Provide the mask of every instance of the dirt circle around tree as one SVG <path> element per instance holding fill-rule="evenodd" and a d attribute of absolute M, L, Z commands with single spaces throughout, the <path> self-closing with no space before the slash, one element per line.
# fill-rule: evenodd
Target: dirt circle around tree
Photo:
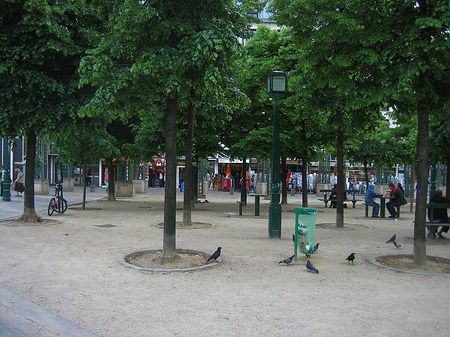
<path fill-rule="evenodd" d="M 414 262 L 414 256 L 410 254 L 400 254 L 396 255 L 380 255 L 368 259 L 370 263 L 386 269 L 400 272 L 433 276 L 441 275 L 450 273 L 450 259 L 434 256 L 427 256 L 426 264 L 423 266 L 417 266 Z"/>
<path fill-rule="evenodd" d="M 177 223 L 176 221 L 176 228 L 179 229 L 203 229 L 213 227 L 213 225 L 209 223 L 199 222 L 192 222 L 192 225 L 186 226 L 184 225 L 182 221 L 178 221 Z M 160 228 L 164 228 L 164 223 L 156 223 L 158 224 L 154 224 L 154 226 Z"/>
<path fill-rule="evenodd" d="M 322 229 L 326 229 L 345 230 L 352 230 L 350 231 L 361 229 L 369 229 L 370 227 L 365 225 L 355 224 L 344 224 L 344 226 L 342 227 L 338 227 L 337 228 L 336 223 L 319 223 L 315 225 L 315 226 Z"/>
<path fill-rule="evenodd" d="M 217 266 L 220 262 L 220 257 L 217 261 L 207 262 L 208 259 L 211 254 L 203 251 L 187 249 L 177 249 L 177 253 L 175 259 L 167 261 L 160 259 L 162 253 L 162 249 L 148 249 L 146 250 L 137 250 L 120 256 L 117 260 L 123 266 L 140 271 L 149 272 L 177 272 L 201 270 Z"/>

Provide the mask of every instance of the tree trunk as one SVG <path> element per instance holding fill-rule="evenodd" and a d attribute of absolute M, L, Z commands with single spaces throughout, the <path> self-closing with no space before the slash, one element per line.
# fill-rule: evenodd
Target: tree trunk
<path fill-rule="evenodd" d="M 85 210 L 86 199 L 86 195 L 87 177 L 87 162 L 83 163 L 83 173 L 84 177 L 83 182 L 83 188 L 82 205 L 82 210 Z"/>
<path fill-rule="evenodd" d="M 282 155 L 281 158 L 281 176 L 282 196 L 282 200 L 281 204 L 287 205 L 287 171 L 286 156 Z"/>
<path fill-rule="evenodd" d="M 192 226 L 192 196 L 194 179 L 193 178 L 192 156 L 193 142 L 194 133 L 195 117 L 195 106 L 192 102 L 189 107 L 189 113 L 187 130 L 186 145 L 185 163 L 184 182 L 184 194 L 183 217 L 183 226 Z"/>
<path fill-rule="evenodd" d="M 165 131 L 166 173 L 166 182 L 164 208 L 164 233 L 162 259 L 168 259 L 172 260 L 176 258 L 176 163 L 176 130 L 177 100 L 178 99 L 169 97 L 167 99 L 165 115 Z"/>
<path fill-rule="evenodd" d="M 308 164 L 307 154 L 305 154 L 302 159 L 302 203 L 302 207 L 308 207 L 308 190 L 307 169 L 307 162 Z"/>
<path fill-rule="evenodd" d="M 426 264 L 426 239 L 425 235 L 426 211 L 429 168 L 428 148 L 429 126 L 429 104 L 427 99 L 419 101 L 418 112 L 418 130 L 416 150 L 417 164 L 417 186 L 418 188 L 415 215 L 414 238 L 414 264 L 421 266 Z"/>
<path fill-rule="evenodd" d="M 38 220 L 35 210 L 34 193 L 34 184 L 35 168 L 36 146 L 36 135 L 34 131 L 30 130 L 27 134 L 27 140 L 26 149 L 27 153 L 24 184 L 25 185 L 24 204 L 24 211 L 21 217 L 22 222 L 31 223 L 36 223 Z"/>
<path fill-rule="evenodd" d="M 337 135 L 337 173 L 338 179 L 337 184 L 338 184 L 337 188 L 336 215 L 336 226 L 340 228 L 344 226 L 344 213 L 343 204 L 345 184 L 344 173 L 344 154 L 343 156 L 344 148 L 344 133 L 342 128 L 338 128 Z"/>

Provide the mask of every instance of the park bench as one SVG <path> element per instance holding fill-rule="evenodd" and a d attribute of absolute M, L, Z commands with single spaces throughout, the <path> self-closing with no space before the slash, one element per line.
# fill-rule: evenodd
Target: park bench
<path fill-rule="evenodd" d="M 351 201 L 352 203 L 352 208 L 355 208 L 356 203 L 359 201 L 364 201 L 361 199 L 357 199 L 356 196 L 360 192 L 357 190 L 345 190 L 345 194 L 346 192 L 348 196 L 350 194 L 353 196 L 349 199 L 348 197 L 343 200 L 346 201 Z M 325 205 L 326 208 L 329 201 L 330 202 L 331 202 L 329 198 L 328 197 L 328 193 L 330 193 L 333 191 L 331 190 L 320 190 L 320 192 L 324 193 L 324 198 L 320 198 L 317 200 L 322 201 L 323 201 Z"/>
<path fill-rule="evenodd" d="M 435 222 L 434 219 L 433 209 L 446 209 L 450 208 L 450 204 L 444 203 L 429 203 L 426 208 L 431 210 L 429 218 L 430 221 L 426 222 L 426 226 L 429 232 L 428 231 L 427 237 L 430 239 L 435 239 L 435 235 L 434 233 L 436 228 L 440 226 L 444 226 L 449 225 L 450 227 L 450 223 L 445 223 Z"/>
<path fill-rule="evenodd" d="M 250 193 L 247 195 L 250 197 L 255 197 L 255 216 L 260 216 L 260 198 L 262 197 L 266 197 L 266 194 L 262 194 Z M 247 204 L 246 202 L 239 201 L 235 201 L 238 203 L 239 207 L 239 215 L 242 216 L 243 214 L 242 215 L 243 206 Z"/>

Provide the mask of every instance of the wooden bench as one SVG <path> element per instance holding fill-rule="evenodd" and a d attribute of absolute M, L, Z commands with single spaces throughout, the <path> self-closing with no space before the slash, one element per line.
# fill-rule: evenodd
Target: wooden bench
<path fill-rule="evenodd" d="M 359 201 L 364 201 L 361 199 L 356 199 L 356 194 L 360 194 L 358 190 L 345 190 L 345 193 L 353 195 L 351 199 L 345 198 L 344 201 L 352 202 L 352 208 L 355 208 L 356 203 Z M 322 201 L 325 203 L 325 207 L 327 207 L 328 202 L 332 202 L 331 201 L 328 197 L 327 199 L 327 194 L 332 192 L 332 190 L 320 190 L 320 192 L 324 193 L 324 198 L 320 198 L 317 200 Z M 331 199 L 334 200 L 336 199 Z"/>
<path fill-rule="evenodd" d="M 435 230 L 440 226 L 450 226 L 450 223 L 435 222 L 434 219 L 433 209 L 446 209 L 450 208 L 450 204 L 444 203 L 430 203 L 428 204 L 427 205 L 427 209 L 431 209 L 431 212 L 429 212 L 429 220 L 430 221 L 426 222 L 426 226 L 429 232 L 428 231 L 427 237 L 430 239 L 435 239 Z"/>

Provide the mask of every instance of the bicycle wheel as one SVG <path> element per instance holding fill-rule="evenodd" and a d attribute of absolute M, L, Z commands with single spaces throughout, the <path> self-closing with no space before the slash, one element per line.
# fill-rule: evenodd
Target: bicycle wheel
<path fill-rule="evenodd" d="M 63 199 L 59 199 L 60 207 L 61 205 L 60 209 L 60 212 L 63 213 L 67 210 L 68 206 L 66 199 L 62 198 Z"/>
<path fill-rule="evenodd" d="M 51 198 L 50 203 L 49 201 L 48 211 L 48 215 L 50 216 L 54 213 L 56 204 L 56 200 L 55 198 Z"/>

